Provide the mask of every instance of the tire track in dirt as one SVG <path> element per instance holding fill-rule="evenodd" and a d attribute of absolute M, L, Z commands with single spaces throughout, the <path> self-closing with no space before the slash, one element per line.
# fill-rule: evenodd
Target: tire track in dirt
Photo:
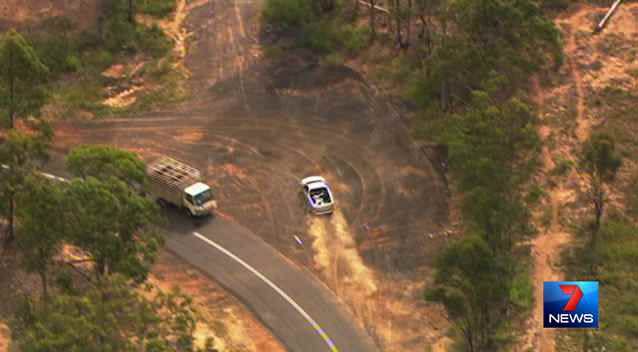
<path fill-rule="evenodd" d="M 566 35 L 567 39 L 564 49 L 567 60 L 567 65 L 571 79 L 569 83 L 573 88 L 575 95 L 575 114 L 574 119 L 576 123 L 575 136 L 561 141 L 562 147 L 554 147 L 550 149 L 549 140 L 553 134 L 558 132 L 552 122 L 544 120 L 547 112 L 545 111 L 546 95 L 537 78 L 532 80 L 532 97 L 542 122 L 538 132 L 543 144 L 541 156 L 543 162 L 541 180 L 543 184 L 550 185 L 552 180 L 556 184 L 548 193 L 548 204 L 551 210 L 551 220 L 546 230 L 532 241 L 532 252 L 534 263 L 533 281 L 535 286 L 534 291 L 534 306 L 531 316 L 527 323 L 528 330 L 521 340 L 521 344 L 516 351 L 556 352 L 556 335 L 554 329 L 544 329 L 542 316 L 543 312 L 543 281 L 558 281 L 564 278 L 561 270 L 558 266 L 561 260 L 560 255 L 565 246 L 572 242 L 572 235 L 561 222 L 561 209 L 574 200 L 575 196 L 574 190 L 568 188 L 564 179 L 556 179 L 551 173 L 557 163 L 557 157 L 566 160 L 575 160 L 578 146 L 590 136 L 591 122 L 587 116 L 586 105 L 586 97 L 578 64 L 579 48 L 576 38 L 577 30 L 577 23 L 581 23 L 593 8 L 585 5 L 569 17 L 557 21 L 557 25 L 563 25 L 563 31 Z M 537 228 L 542 227 L 537 221 Z"/>

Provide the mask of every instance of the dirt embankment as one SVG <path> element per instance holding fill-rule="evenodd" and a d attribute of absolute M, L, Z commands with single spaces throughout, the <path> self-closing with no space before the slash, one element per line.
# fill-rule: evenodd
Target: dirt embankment
<path fill-rule="evenodd" d="M 593 27 L 608 9 L 586 5 L 577 7 L 555 20 L 563 34 L 565 43 L 565 65 L 552 77 L 544 77 L 542 85 L 538 79 L 533 82 L 533 95 L 541 120 L 539 134 L 544 143 L 541 159 L 544 165 L 536 181 L 547 191 L 544 203 L 536 213 L 536 222 L 541 234 L 531 243 L 535 265 L 533 279 L 535 286 L 534 296 L 535 300 L 532 316 L 526 324 L 527 331 L 516 351 L 529 351 L 552 352 L 556 350 L 556 333 L 552 330 L 542 328 L 542 281 L 565 279 L 561 266 L 560 253 L 574 241 L 572 225 L 577 224 L 587 217 L 588 207 L 585 178 L 575 170 L 579 151 L 592 132 L 605 124 L 607 118 L 596 106 L 596 97 L 609 88 L 619 85 L 623 87 L 638 87 L 638 73 L 632 78 L 632 72 L 638 72 L 637 51 L 631 49 L 638 40 L 638 4 L 623 4 L 602 34 L 594 35 Z"/>

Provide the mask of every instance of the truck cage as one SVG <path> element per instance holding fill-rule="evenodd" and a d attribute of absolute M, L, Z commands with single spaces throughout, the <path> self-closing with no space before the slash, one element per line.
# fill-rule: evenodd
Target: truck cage
<path fill-rule="evenodd" d="M 162 157 L 162 158 L 152 163 L 148 167 L 148 173 L 150 178 L 160 180 L 167 183 L 171 186 L 178 187 L 182 186 L 187 182 L 195 183 L 200 179 L 200 174 L 199 170 L 179 161 L 169 157 Z"/>

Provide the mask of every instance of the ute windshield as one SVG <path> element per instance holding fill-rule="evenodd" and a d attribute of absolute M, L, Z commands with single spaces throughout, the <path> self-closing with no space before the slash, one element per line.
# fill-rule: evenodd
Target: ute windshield
<path fill-rule="evenodd" d="M 213 195 L 212 194 L 212 190 L 208 189 L 194 196 L 193 197 L 194 204 L 198 206 L 201 206 L 212 199 Z"/>
<path fill-rule="evenodd" d="M 322 187 L 310 190 L 310 197 L 315 205 L 331 204 L 331 199 L 327 189 Z"/>

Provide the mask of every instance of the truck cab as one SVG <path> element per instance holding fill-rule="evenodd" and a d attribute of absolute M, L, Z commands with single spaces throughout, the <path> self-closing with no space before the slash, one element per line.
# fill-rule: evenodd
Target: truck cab
<path fill-rule="evenodd" d="M 185 188 L 184 193 L 184 204 L 188 209 L 189 214 L 193 216 L 201 216 L 211 214 L 217 207 L 217 203 L 213 198 L 213 194 L 211 189 L 206 183 L 198 182 Z"/>

